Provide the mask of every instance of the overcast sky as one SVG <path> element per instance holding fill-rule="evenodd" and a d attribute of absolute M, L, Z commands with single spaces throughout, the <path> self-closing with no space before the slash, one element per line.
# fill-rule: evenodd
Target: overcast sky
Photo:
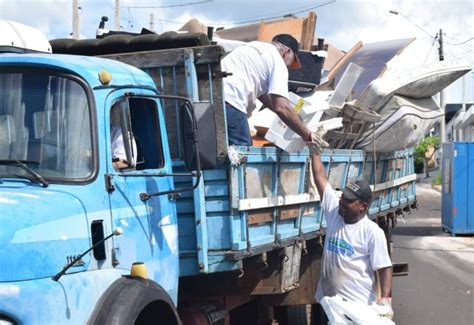
<path fill-rule="evenodd" d="M 359 39 L 365 43 L 410 37 L 417 37 L 416 58 L 421 62 L 434 62 L 438 57 L 436 35 L 442 27 L 445 41 L 445 60 L 464 58 L 474 66 L 474 0 L 434 0 L 430 1 L 416 0 L 335 0 L 316 0 L 310 1 L 294 0 L 121 0 L 120 20 L 121 30 L 138 31 L 143 27 L 150 28 L 150 13 L 155 15 L 154 25 L 157 32 L 176 30 L 193 17 L 211 26 L 228 28 L 243 25 L 240 23 L 281 16 L 292 13 L 304 18 L 310 9 L 317 13 L 316 33 L 318 37 L 324 38 L 337 47 L 343 50 L 349 50 Z M 46 34 L 49 39 L 68 37 L 72 31 L 72 0 L 0 0 L 0 19 L 7 19 L 34 26 Z M 115 0 L 79 0 L 81 27 L 80 32 L 83 37 L 95 37 L 95 31 L 102 16 L 109 16 L 108 28 L 113 29 L 114 6 Z M 447 102 L 461 102 L 461 82 L 457 82 L 447 92 Z M 474 101 L 474 75 L 472 71 L 466 78 L 466 101 Z M 398 10 L 399 15 L 390 14 L 388 10 Z"/>

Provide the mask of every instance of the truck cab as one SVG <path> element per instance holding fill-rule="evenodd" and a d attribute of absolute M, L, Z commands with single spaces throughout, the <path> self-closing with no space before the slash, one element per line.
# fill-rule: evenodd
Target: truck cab
<path fill-rule="evenodd" d="M 108 299 L 104 292 L 129 272 L 133 262 L 146 262 L 148 276 L 162 295 L 163 307 L 171 316 L 175 316 L 179 272 L 176 207 L 173 195 L 151 195 L 143 201 L 143 194 L 161 192 L 173 192 L 174 186 L 166 129 L 156 88 L 150 77 L 142 71 L 121 63 L 99 58 L 43 54 L 1 54 L 0 59 L 0 223 L 1 232 L 0 259 L 2 265 L 0 275 L 0 320 L 8 320 L 12 323 L 83 323 L 95 319 L 104 319 L 99 310 L 98 298 Z M 93 245 L 93 250 L 76 261 L 56 279 L 51 279 Z M 101 241 L 119 227 L 123 229 L 123 235 Z M 116 151 L 122 152 L 120 159 L 126 166 L 117 167 Z M 114 295 L 119 295 L 120 288 L 115 288 Z M 35 303 L 24 303 L 34 298 Z"/>

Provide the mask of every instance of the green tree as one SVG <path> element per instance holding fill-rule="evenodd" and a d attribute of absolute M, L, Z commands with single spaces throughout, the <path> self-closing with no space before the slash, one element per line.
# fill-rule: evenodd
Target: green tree
<path fill-rule="evenodd" d="M 415 164 L 423 163 L 426 177 L 429 177 L 428 164 L 429 160 L 433 157 L 434 153 L 440 148 L 440 140 L 438 136 L 428 136 L 418 143 L 415 148 L 414 156 L 415 160 Z M 430 147 L 434 149 L 430 155 L 426 155 Z"/>

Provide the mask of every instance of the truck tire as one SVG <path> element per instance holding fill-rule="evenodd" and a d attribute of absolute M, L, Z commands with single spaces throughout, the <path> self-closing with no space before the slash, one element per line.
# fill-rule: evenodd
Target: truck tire
<path fill-rule="evenodd" d="M 290 305 L 279 307 L 277 314 L 278 314 L 277 318 L 280 325 L 309 325 L 310 323 L 308 319 L 309 313 L 308 315 L 307 305 Z"/>
<path fill-rule="evenodd" d="M 151 324 L 155 323 L 168 324 L 181 324 L 178 314 L 173 302 L 165 290 L 155 282 L 150 280 L 136 277 L 122 277 L 116 281 L 107 289 L 99 300 L 88 322 L 91 325 L 98 324 L 124 325 L 133 324 Z"/>

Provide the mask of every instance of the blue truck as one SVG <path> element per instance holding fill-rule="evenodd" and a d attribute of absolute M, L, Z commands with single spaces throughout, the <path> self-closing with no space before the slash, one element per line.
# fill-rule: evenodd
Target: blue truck
<path fill-rule="evenodd" d="M 290 155 L 274 147 L 233 147 L 234 159 L 228 159 L 222 80 L 227 74 L 219 68 L 223 49 L 215 45 L 107 55 L 103 58 L 75 55 L 36 53 L 0 53 L 0 324 L 63 324 L 67 323 L 116 324 L 180 323 L 225 324 L 229 322 L 259 322 L 278 317 L 291 317 L 305 321 L 306 305 L 314 303 L 313 296 L 318 277 L 325 223 L 319 207 L 319 196 L 311 189 L 308 151 Z M 326 150 L 322 155 L 330 183 L 340 190 L 348 180 L 365 176 L 377 189 L 369 215 L 389 233 L 390 224 L 416 204 L 412 149 L 375 156 L 360 150 Z M 120 128 L 127 166 L 119 169 L 114 165 L 112 149 L 113 126 Z"/>

